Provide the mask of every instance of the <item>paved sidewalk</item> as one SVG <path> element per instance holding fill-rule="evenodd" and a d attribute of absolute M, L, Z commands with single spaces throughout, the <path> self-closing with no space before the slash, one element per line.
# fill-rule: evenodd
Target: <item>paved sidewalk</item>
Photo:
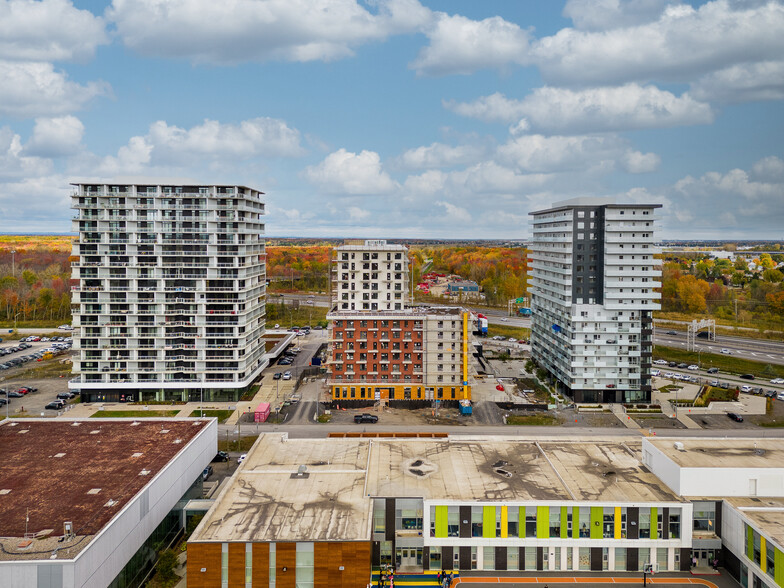
<path fill-rule="evenodd" d="M 613 403 L 609 405 L 611 411 L 627 428 L 632 429 L 641 429 L 640 425 L 626 413 L 622 405 L 617 403 Z"/>

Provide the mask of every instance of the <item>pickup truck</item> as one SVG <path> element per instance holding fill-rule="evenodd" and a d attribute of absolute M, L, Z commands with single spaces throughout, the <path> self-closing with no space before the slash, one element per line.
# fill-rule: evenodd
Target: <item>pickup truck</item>
<path fill-rule="evenodd" d="M 366 413 L 362 413 L 364 414 L 359 414 L 354 416 L 354 422 L 358 424 L 367 423 L 378 423 L 378 416 Z"/>

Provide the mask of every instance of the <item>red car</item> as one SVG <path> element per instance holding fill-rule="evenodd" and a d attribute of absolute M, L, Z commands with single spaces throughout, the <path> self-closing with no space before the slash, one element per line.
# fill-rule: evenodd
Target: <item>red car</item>
<path fill-rule="evenodd" d="M 505 389 L 503 385 L 499 384 L 496 387 L 497 390 L 500 391 L 505 391 Z"/>

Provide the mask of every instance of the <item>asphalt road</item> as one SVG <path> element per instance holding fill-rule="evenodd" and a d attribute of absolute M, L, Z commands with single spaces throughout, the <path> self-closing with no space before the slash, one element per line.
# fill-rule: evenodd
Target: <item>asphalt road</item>
<path fill-rule="evenodd" d="M 721 349 L 728 349 L 732 355 L 741 358 L 765 363 L 784 364 L 784 342 L 721 335 L 717 335 L 715 340 L 698 339 L 696 345 L 698 349 L 702 349 L 704 353 L 720 353 Z M 674 331 L 675 335 L 666 334 L 668 332 L 657 328 L 654 340 L 656 344 L 672 347 L 686 349 L 686 333 L 682 331 Z"/>

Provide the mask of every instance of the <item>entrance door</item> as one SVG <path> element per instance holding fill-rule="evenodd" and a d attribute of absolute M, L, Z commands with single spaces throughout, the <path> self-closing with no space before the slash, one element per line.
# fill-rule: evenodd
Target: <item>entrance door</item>
<path fill-rule="evenodd" d="M 415 568 L 422 569 L 422 549 L 413 547 L 407 548 L 397 548 L 397 554 L 396 561 L 398 569 L 410 569 Z"/>

